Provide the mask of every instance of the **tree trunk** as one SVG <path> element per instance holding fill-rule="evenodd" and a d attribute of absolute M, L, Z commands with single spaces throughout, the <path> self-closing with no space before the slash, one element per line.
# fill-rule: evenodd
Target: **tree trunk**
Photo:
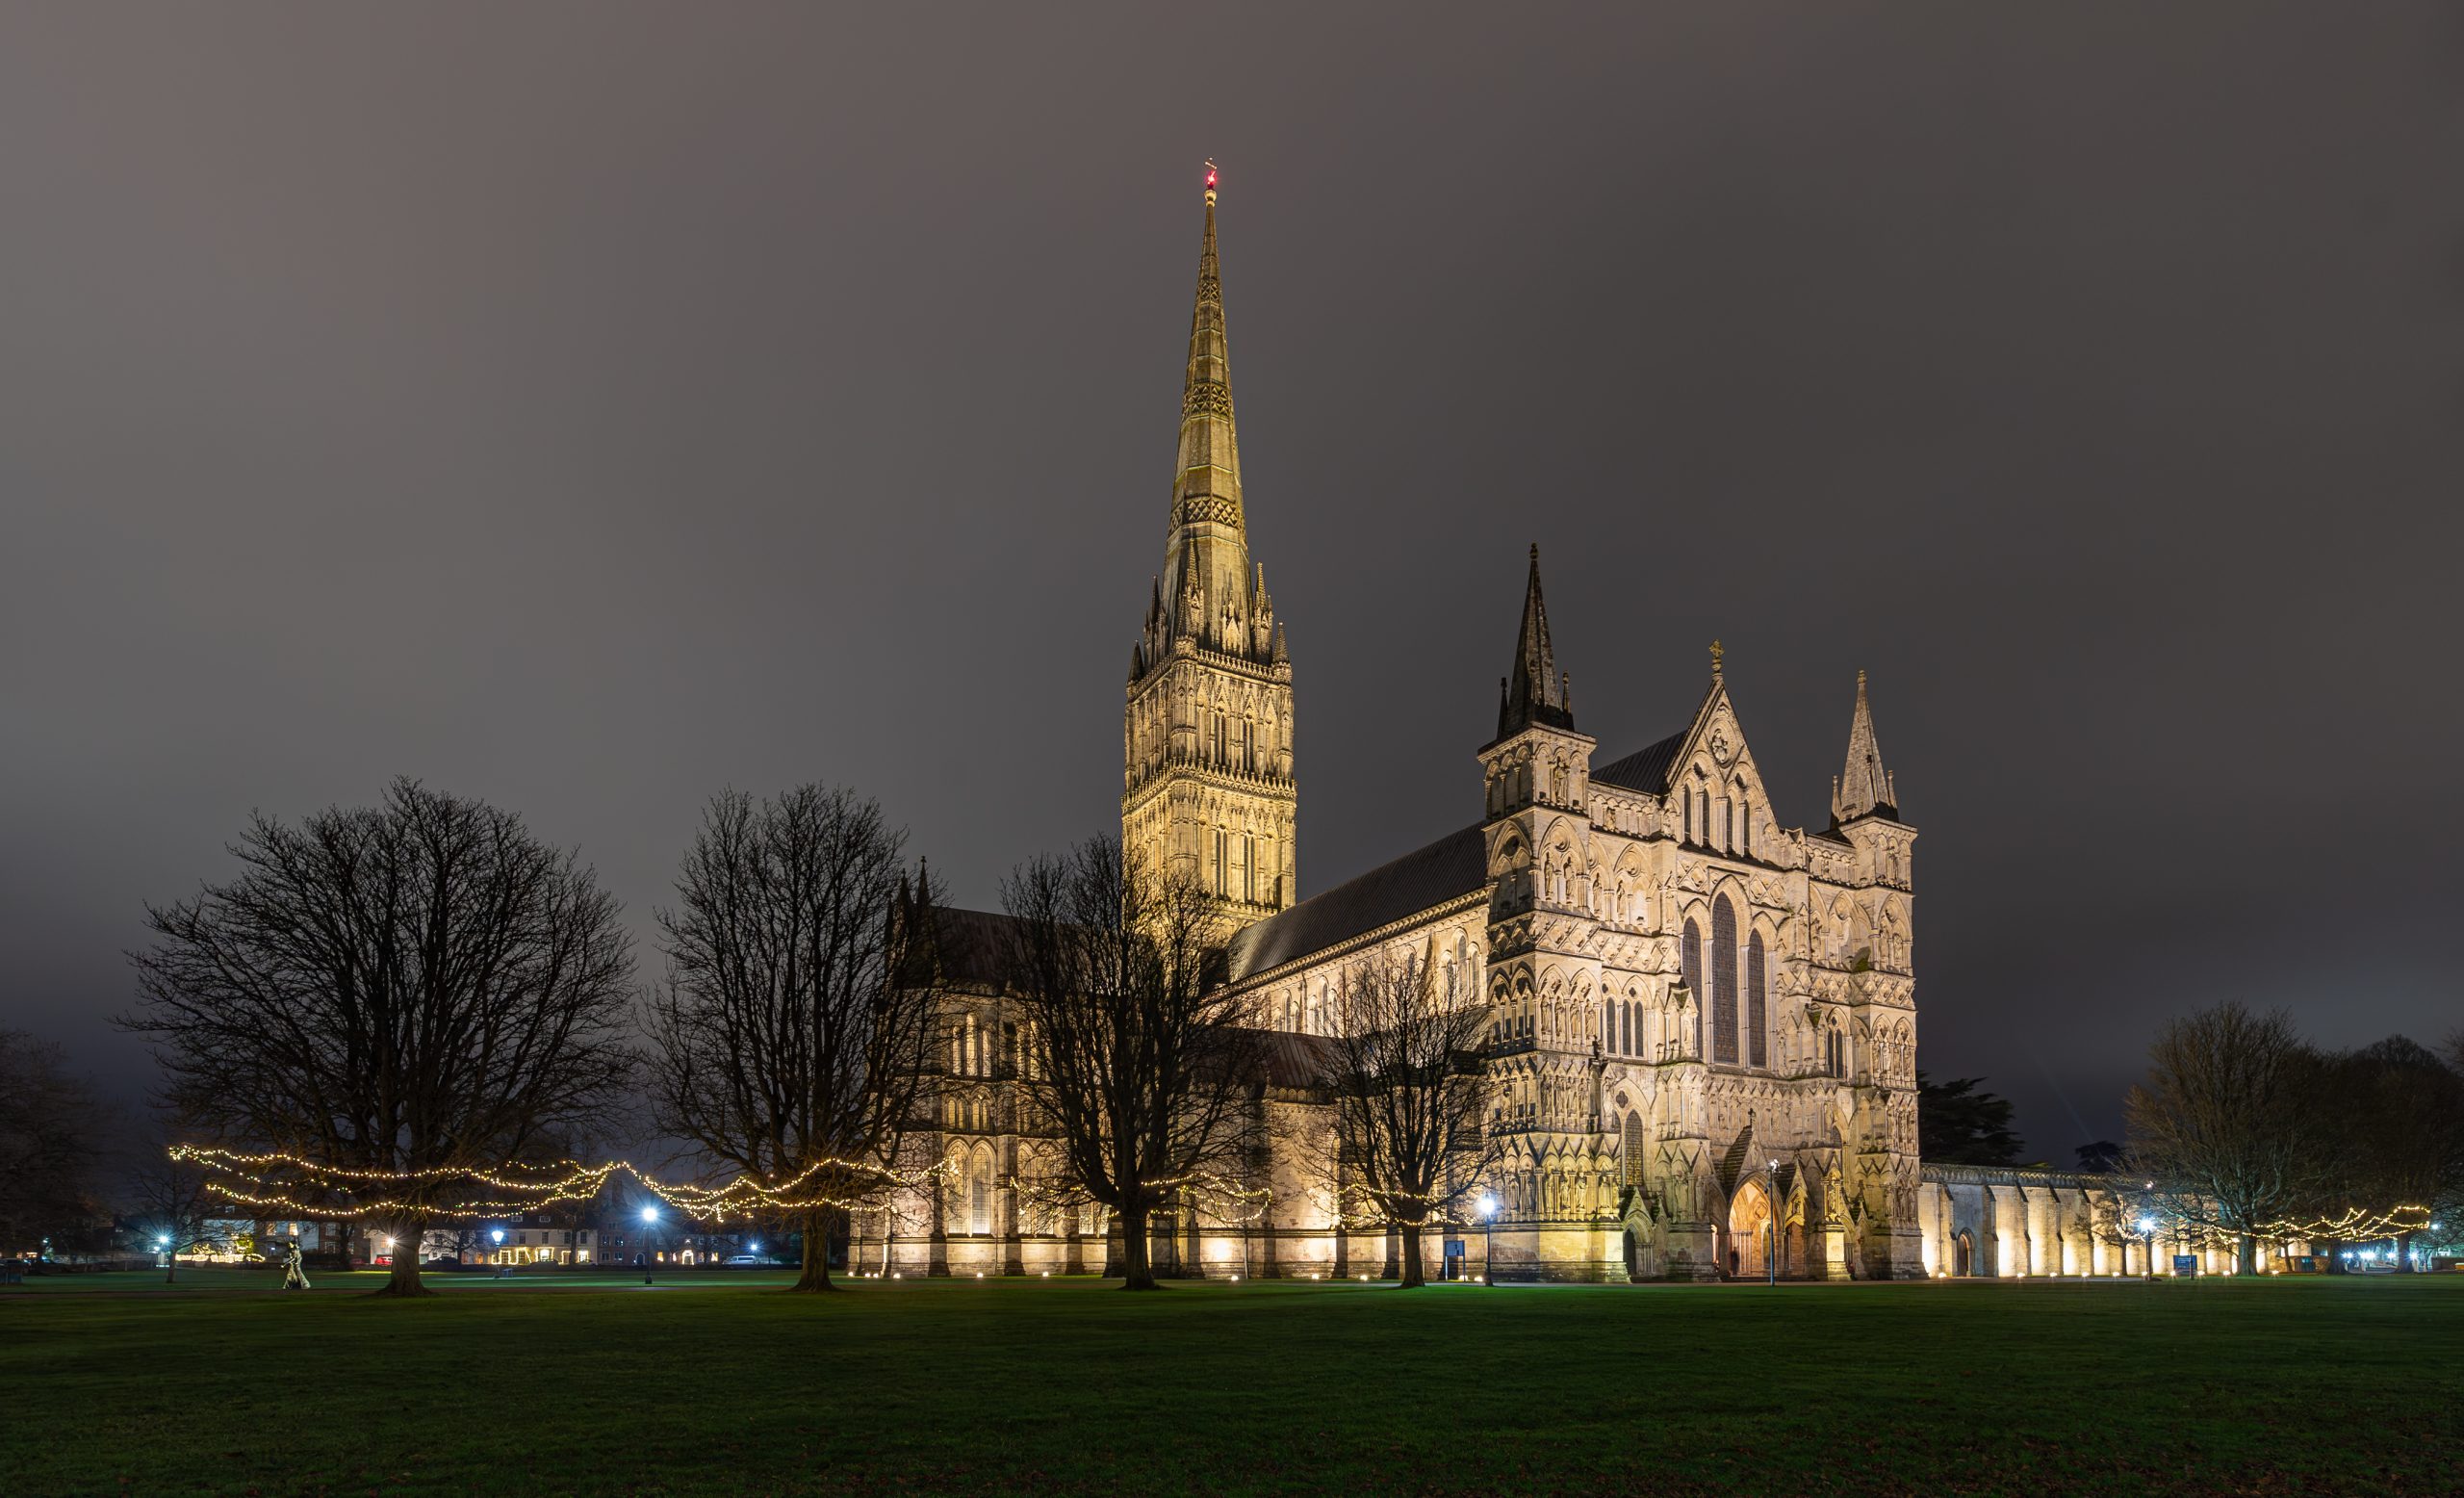
<path fill-rule="evenodd" d="M 1424 1286 L 1424 1278 L 1422 1243 L 1423 1228 L 1419 1225 L 1407 1224 L 1400 1227 L 1401 1248 L 1401 1262 L 1399 1287 L 1406 1289 Z"/>
<path fill-rule="evenodd" d="M 2258 1242 L 2252 1234 L 2246 1232 L 2239 1235 L 2237 1240 L 2236 1268 L 2237 1275 L 2256 1275 L 2258 1271 Z"/>
<path fill-rule="evenodd" d="M 424 1285 L 421 1278 L 420 1251 L 424 1233 L 424 1224 L 394 1224 L 392 1264 L 386 1283 L 372 1293 L 379 1296 L 419 1297 L 434 1294 Z"/>
<path fill-rule="evenodd" d="M 2408 1231 L 2399 1235 L 2394 1239 L 2397 1253 L 2397 1272 L 2408 1274 L 2413 1272 L 2412 1255 L 2411 1252 L 2414 1234 Z"/>
<path fill-rule="evenodd" d="M 805 1212 L 802 1222 L 803 1251 L 802 1273 L 793 1289 L 800 1292 L 830 1292 L 835 1289 L 829 1271 L 828 1256 L 832 1214 L 829 1208 L 815 1208 Z"/>
<path fill-rule="evenodd" d="M 1125 1207 L 1118 1213 L 1121 1230 L 1125 1290 L 1152 1290 L 1158 1288 L 1151 1262 L 1151 1247 L 1148 1213 L 1143 1207 L 1133 1208 Z"/>

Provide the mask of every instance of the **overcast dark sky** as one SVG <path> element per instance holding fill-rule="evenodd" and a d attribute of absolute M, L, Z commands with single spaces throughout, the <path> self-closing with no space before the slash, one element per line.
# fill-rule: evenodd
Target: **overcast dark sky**
<path fill-rule="evenodd" d="M 2277 1004 L 2334 1045 L 2456 1025 L 2459 474 L 2464 456 L 2464 13 L 2456 5 L 1852 5 L 1124 8 L 15 5 L 0 26 L 0 1023 L 34 1028 L 131 1091 L 147 1066 L 103 1018 L 127 1004 L 141 907 L 219 876 L 245 814 L 369 801 L 398 772 L 509 806 L 590 860 L 644 924 L 709 792 L 839 780 L 880 797 L 969 904 L 1022 857 L 1116 823 L 1121 673 L 1163 546 L 1205 156 L 1222 163 L 1221 244 L 1250 522 L 1296 661 L 1303 891 L 1314 891 L 1477 816 L 1477 765 L 1511 647 L 1527 542 L 1543 545 L 1555 642 L 1605 757 L 1681 727 L 1720 635 L 1747 729 L 1786 820 L 1821 824 L 1861 666 L 1918 849 L 1921 1063 L 2009 1093 L 2039 1154 L 2118 1129 L 2118 1096 L 2163 1018 L 2224 997 Z"/>

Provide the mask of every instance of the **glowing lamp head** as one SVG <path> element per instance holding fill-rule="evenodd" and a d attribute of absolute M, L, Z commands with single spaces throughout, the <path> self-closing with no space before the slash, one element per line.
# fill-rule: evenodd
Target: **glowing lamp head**
<path fill-rule="evenodd" d="M 494 1242 L 500 1245 L 505 1235 L 503 1228 L 492 1229 L 491 1237 Z"/>
<path fill-rule="evenodd" d="M 2143 1216 L 2138 1220 L 2138 1228 L 2143 1234 L 2152 1234 L 2156 1227 L 2155 1220 L 2151 1217 Z"/>
<path fill-rule="evenodd" d="M 749 1246 L 749 1252 L 756 1253 L 759 1253 L 761 1246 L 757 1240 Z"/>
<path fill-rule="evenodd" d="M 654 1224 L 658 1219 L 658 1210 L 654 1206 L 646 1206 L 641 1209 L 641 1219 L 646 1224 Z"/>
<path fill-rule="evenodd" d="M 169 1245 L 169 1239 L 167 1237 L 159 1236 L 156 1240 L 156 1245 L 158 1249 L 167 1249 Z"/>
<path fill-rule="evenodd" d="M 1497 1209 L 1497 1201 L 1493 1196 L 1484 1195 L 1478 1200 L 1477 1208 L 1480 1216 L 1485 1219 L 1493 1217 Z"/>

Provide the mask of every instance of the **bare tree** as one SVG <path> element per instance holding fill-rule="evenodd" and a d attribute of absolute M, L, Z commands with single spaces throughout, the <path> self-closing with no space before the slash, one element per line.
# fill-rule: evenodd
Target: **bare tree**
<path fill-rule="evenodd" d="M 2318 1184 L 2320 1216 L 2328 1217 L 2348 1208 L 2392 1215 L 2406 1206 L 2428 1209 L 2434 1216 L 2464 1194 L 2464 1078 L 2438 1055 L 2403 1036 L 2393 1036 L 2358 1050 L 2326 1058 L 2306 1132 L 2323 1147 L 2323 1177 Z M 2397 1233 L 2399 1271 L 2411 1270 L 2413 1231 Z"/>
<path fill-rule="evenodd" d="M 2237 1272 L 2255 1274 L 2257 1240 L 2266 1223 L 2304 1201 L 2316 1176 L 2319 1159 L 2303 1139 L 2303 1108 L 2318 1060 L 2282 1011 L 2258 1017 L 2237 1003 L 2226 1003 L 2168 1023 L 2151 1048 L 2148 1078 L 2131 1090 L 2124 1103 L 2133 1161 L 2186 1201 L 2195 1202 L 2237 1240 Z"/>
<path fill-rule="evenodd" d="M 178 1253 L 207 1242 L 219 1199 L 213 1190 L 213 1175 L 199 1162 L 170 1153 L 170 1147 L 184 1141 L 191 1132 L 170 1120 L 162 1120 L 138 1154 L 126 1175 L 125 1197 L 133 1216 L 150 1241 L 159 1244 L 165 1254 L 166 1283 L 175 1282 Z"/>
<path fill-rule="evenodd" d="M 796 1216 L 805 1241 L 799 1290 L 829 1291 L 829 1240 L 852 1208 L 894 1187 L 904 1141 L 925 1106 L 934 1007 L 931 955 L 933 891 L 920 871 L 911 894 L 902 860 L 903 835 L 887 826 L 879 806 L 847 790 L 806 786 L 760 803 L 732 790 L 712 800 L 678 881 L 680 908 L 657 914 L 670 972 L 649 1004 L 650 1072 L 658 1125 L 741 1173 L 768 1206 Z"/>
<path fill-rule="evenodd" d="M 301 1216 L 363 1221 L 415 1246 L 431 1221 L 466 1216 L 505 1191 L 480 1179 L 557 1126 L 586 1123 L 625 1083 L 631 961 L 617 904 L 572 856 L 532 839 L 515 814 L 398 780 L 375 808 L 326 810 L 294 826 L 259 814 L 232 852 L 243 871 L 188 901 L 147 910 L 156 943 L 132 955 L 144 1006 L 120 1023 L 152 1039 L 171 1104 L 225 1140 L 242 1141 L 271 1157 L 244 1167 L 260 1184 L 241 1186 L 257 1202 Z M 422 1295 L 417 1252 L 397 1254 L 385 1294 Z"/>
<path fill-rule="evenodd" d="M 47 1237 L 59 1238 L 84 1230 L 95 1215 L 91 1187 L 100 1150 L 101 1110 L 91 1087 L 68 1071 L 60 1047 L 22 1031 L 0 1029 L 0 1255 L 14 1253 Z"/>
<path fill-rule="evenodd" d="M 1489 1088 L 1480 1053 L 1489 1012 L 1479 1002 L 1449 1005 L 1435 988 L 1426 963 L 1392 955 L 1364 962 L 1342 976 L 1333 1006 L 1331 1034 L 1322 1049 L 1322 1078 L 1334 1101 L 1338 1207 L 1348 1215 L 1366 1215 L 1401 1236 L 1401 1287 L 1424 1286 L 1423 1233 L 1427 1224 L 1444 1222 L 1482 1178 L 1484 1101 Z"/>
<path fill-rule="evenodd" d="M 1193 880 L 1125 863 L 1119 843 L 1102 837 L 1023 865 L 1004 884 L 1010 943 L 1005 962 L 1008 994 L 1025 1020 L 1020 1090 L 1041 1127 L 1049 1129 L 1075 1188 L 1115 1213 L 1120 1225 L 1126 1289 L 1156 1289 L 1149 1235 L 1150 1218 L 1184 1197 L 1201 1174 L 1240 1169 L 1255 1140 L 1261 1036 L 1249 1026 L 1250 1005 L 1223 984 L 1222 920 Z"/>

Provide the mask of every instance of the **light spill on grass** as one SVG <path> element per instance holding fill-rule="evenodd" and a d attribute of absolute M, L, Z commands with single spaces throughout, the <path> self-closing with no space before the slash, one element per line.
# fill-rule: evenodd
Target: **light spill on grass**
<path fill-rule="evenodd" d="M 1089 1281 L 860 1281 L 834 1298 L 784 1294 L 784 1274 L 446 1278 L 435 1299 L 404 1304 L 350 1294 L 375 1278 L 326 1276 L 310 1295 L 272 1293 L 267 1274 L 190 1273 L 170 1291 L 154 1275 L 47 1281 L 0 1296 L 0 1493 L 1090 1491 L 2389 1492 L 2451 1490 L 2464 1464 L 2464 1279 L 1547 1288 L 1444 1286 L 1408 1294 L 1362 1284 L 1187 1284 L 1138 1297 Z"/>

